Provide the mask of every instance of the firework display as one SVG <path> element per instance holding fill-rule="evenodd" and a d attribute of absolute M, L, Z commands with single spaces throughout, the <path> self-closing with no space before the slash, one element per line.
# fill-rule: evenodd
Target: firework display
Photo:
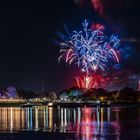
<path fill-rule="evenodd" d="M 60 55 L 58 59 L 59 63 L 61 61 L 65 61 L 68 65 L 72 65 L 73 64 L 77 65 L 80 70 L 80 72 L 83 74 L 79 74 L 82 76 L 76 76 L 75 78 L 77 86 L 77 87 L 86 89 L 97 88 L 102 87 L 103 88 L 107 85 L 108 81 L 108 78 L 104 76 L 107 75 L 112 71 L 120 68 L 120 61 L 121 59 L 126 57 L 127 56 L 125 55 L 130 53 L 125 53 L 130 49 L 127 47 L 121 46 L 121 42 L 119 36 L 115 34 L 110 34 L 105 28 L 105 27 L 99 24 L 93 24 L 89 25 L 89 23 L 85 20 L 82 24 L 82 30 L 78 31 L 74 31 L 70 34 L 66 26 L 65 27 L 67 35 L 67 36 L 61 33 L 59 33 L 59 38 L 60 36 L 61 40 L 59 43 L 60 47 L 61 47 L 60 51 Z"/>
<path fill-rule="evenodd" d="M 84 78 L 83 76 L 83 80 L 81 77 L 75 77 L 77 85 L 79 88 L 83 88 L 87 89 L 94 88 L 96 86 L 96 82 L 94 78 L 91 76 L 85 76 Z"/>
<path fill-rule="evenodd" d="M 104 71 L 104 72 L 109 70 L 113 65 L 118 64 L 120 60 L 119 59 L 118 55 L 120 51 L 119 49 L 120 45 L 120 40 L 117 35 L 114 35 L 114 34 L 110 36 L 105 35 L 104 30 L 104 26 L 99 25 L 97 26 L 92 26 L 92 28 L 89 28 L 89 25 L 87 21 L 86 20 L 83 24 L 83 30 L 79 31 L 73 31 L 73 33 L 69 35 L 70 36 L 66 39 L 64 39 L 64 36 L 60 38 L 63 38 L 63 40 L 64 41 L 60 42 L 61 49 L 60 52 L 60 56 L 58 59 L 59 63 L 61 60 L 65 60 L 70 66 L 73 63 L 77 64 L 80 69 L 88 74 L 90 74 L 90 72 L 95 72 L 98 70 Z"/>
<path fill-rule="evenodd" d="M 100 75 L 94 74 L 94 76 L 92 75 L 84 75 L 75 77 L 77 86 L 79 87 L 77 88 L 87 89 L 96 88 L 103 87 L 104 88 L 107 84 L 107 83 L 110 79 L 108 77 L 104 77 Z"/>

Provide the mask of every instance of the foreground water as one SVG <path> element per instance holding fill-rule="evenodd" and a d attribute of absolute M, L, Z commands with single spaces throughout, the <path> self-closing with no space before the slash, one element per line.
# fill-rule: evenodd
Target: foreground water
<path fill-rule="evenodd" d="M 55 134 L 62 134 L 67 135 L 67 139 L 71 139 L 94 140 L 140 140 L 140 107 L 131 107 L 127 106 L 125 107 L 91 108 L 85 108 L 87 107 L 79 108 L 56 108 L 44 106 L 37 106 L 35 107 L 29 108 L 7 107 L 0 107 L 0 133 L 17 133 L 21 133 L 27 131 L 27 132 L 31 131 L 32 133 L 37 132 L 43 133 L 50 135 L 46 132 L 55 132 L 50 134 L 55 136 L 54 138 L 58 136 Z M 74 138 L 70 137 L 74 134 Z M 71 134 L 71 136 L 68 135 Z"/>

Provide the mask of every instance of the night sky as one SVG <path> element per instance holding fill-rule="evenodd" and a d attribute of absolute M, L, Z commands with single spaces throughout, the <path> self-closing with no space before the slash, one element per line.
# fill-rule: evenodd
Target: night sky
<path fill-rule="evenodd" d="M 120 32 L 122 30 L 122 35 L 129 45 L 133 47 L 133 52 L 131 58 L 124 63 L 122 69 L 127 69 L 134 71 L 134 73 L 139 74 L 140 66 L 140 9 L 139 0 L 119 0 L 116 4 L 116 0 L 106 0 L 106 5 L 103 1 L 100 4 L 100 0 L 92 0 L 92 4 L 90 0 L 47 0 L 43 2 L 39 1 L 19 1 L 12 1 L 8 1 L 0 2 L 0 69 L 0 87 L 3 87 L 11 85 L 21 88 L 37 91 L 41 91 L 41 82 L 43 79 L 44 83 L 45 90 L 59 91 L 63 89 L 66 89 L 74 85 L 74 78 L 72 78 L 78 74 L 78 72 L 75 67 L 70 67 L 63 63 L 58 64 L 57 60 L 59 55 L 59 46 L 56 45 L 53 40 L 57 39 L 56 32 L 59 31 L 65 32 L 64 31 L 63 23 L 65 22 L 69 28 L 70 31 L 78 28 L 81 23 L 86 19 L 92 22 L 99 22 L 116 29 Z M 113 3 L 109 2 L 113 1 Z"/>

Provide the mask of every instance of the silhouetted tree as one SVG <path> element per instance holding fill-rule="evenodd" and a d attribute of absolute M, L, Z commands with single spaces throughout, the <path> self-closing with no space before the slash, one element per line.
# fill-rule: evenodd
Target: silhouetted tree
<path fill-rule="evenodd" d="M 119 99 L 124 100 L 136 101 L 138 98 L 138 96 L 137 92 L 133 89 L 128 87 L 124 87 L 120 92 L 119 97 Z"/>
<path fill-rule="evenodd" d="M 57 96 L 55 92 L 49 92 L 48 94 L 48 98 L 51 100 L 53 100 L 57 99 Z"/>
<path fill-rule="evenodd" d="M 23 89 L 17 89 L 17 93 L 19 97 L 19 98 L 26 99 L 36 98 L 37 96 L 37 94 L 35 92 L 31 91 L 27 91 Z"/>

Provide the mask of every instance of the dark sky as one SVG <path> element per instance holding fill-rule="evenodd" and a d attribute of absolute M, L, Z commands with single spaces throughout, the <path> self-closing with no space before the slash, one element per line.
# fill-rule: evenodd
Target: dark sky
<path fill-rule="evenodd" d="M 44 80 L 45 88 L 47 90 L 51 90 L 58 91 L 72 86 L 74 82 L 74 76 L 77 76 L 74 68 L 66 66 L 65 63 L 58 64 L 57 60 L 59 53 L 59 46 L 54 44 L 53 39 L 57 39 L 56 32 L 59 30 L 63 32 L 63 23 L 66 22 L 70 30 L 77 28 L 85 18 L 90 21 L 101 22 L 113 26 L 120 26 L 124 34 L 132 44 L 131 44 L 135 49 L 140 51 L 139 44 L 140 40 L 139 39 L 140 15 L 139 17 L 140 9 L 139 4 L 131 1 L 131 4 L 123 4 L 121 10 L 116 8 L 116 11 L 112 11 L 112 4 L 105 9 L 104 16 L 96 11 L 90 2 L 90 0 L 83 0 L 78 3 L 78 0 L 47 0 L 43 2 L 41 1 L 32 1 L 28 0 L 20 1 L 21 0 L 16 1 L 12 0 L 13 1 L 8 1 L 0 2 L 0 65 L 0 86 L 2 87 L 12 85 L 21 88 L 29 89 L 37 91 L 41 91 L 41 81 Z M 140 59 L 138 51 L 136 55 L 128 62 L 126 67 L 138 71 L 140 66 Z M 113 12 L 112 14 L 108 14 L 108 11 Z M 133 63 L 135 59 L 135 64 Z"/>

